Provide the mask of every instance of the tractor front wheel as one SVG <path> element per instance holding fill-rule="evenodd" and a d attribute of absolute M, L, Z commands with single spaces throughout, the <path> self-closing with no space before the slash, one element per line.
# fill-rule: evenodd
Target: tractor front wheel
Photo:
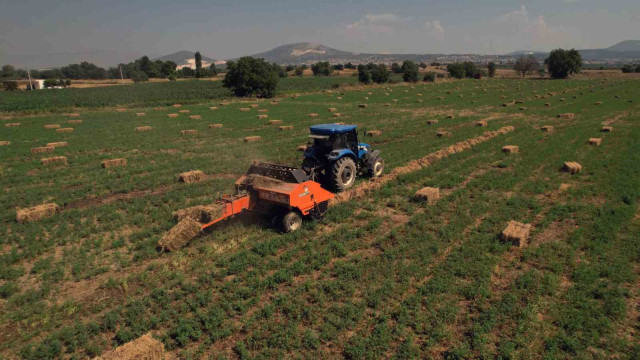
<path fill-rule="evenodd" d="M 376 157 L 374 161 L 369 165 L 367 170 L 369 177 L 378 177 L 382 175 L 384 168 L 384 161 L 381 157 Z"/>
<path fill-rule="evenodd" d="M 292 211 L 282 217 L 282 230 L 287 233 L 293 232 L 299 229 L 302 225 L 302 218 L 298 212 Z"/>
<path fill-rule="evenodd" d="M 355 162 L 351 158 L 347 157 L 343 157 L 334 163 L 331 170 L 331 184 L 335 191 L 343 191 L 351 187 L 355 182 L 357 170 Z"/>

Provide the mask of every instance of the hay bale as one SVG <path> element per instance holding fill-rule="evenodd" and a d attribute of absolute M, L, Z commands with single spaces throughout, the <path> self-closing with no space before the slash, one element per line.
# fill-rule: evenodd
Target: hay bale
<path fill-rule="evenodd" d="M 286 125 L 288 126 L 280 126 L 279 129 L 283 131 L 289 130 L 293 130 L 294 128 L 294 126 L 290 125 Z"/>
<path fill-rule="evenodd" d="M 366 136 L 373 137 L 377 137 L 381 136 L 382 132 L 381 130 L 370 130 L 366 131 Z"/>
<path fill-rule="evenodd" d="M 306 151 L 307 147 L 307 145 L 299 145 L 297 148 L 298 151 L 302 152 Z"/>
<path fill-rule="evenodd" d="M 430 119 L 432 120 L 428 120 L 427 123 L 428 125 L 432 125 L 440 123 L 439 122 L 439 120 L 435 119 Z"/>
<path fill-rule="evenodd" d="M 198 130 L 194 130 L 191 129 L 187 130 L 181 130 L 181 134 L 184 135 L 196 135 L 198 134 Z"/>
<path fill-rule="evenodd" d="M 84 121 L 83 120 L 77 119 L 73 120 L 68 120 L 67 123 L 70 124 L 80 124 Z"/>
<path fill-rule="evenodd" d="M 55 148 L 60 147 L 64 147 L 68 146 L 68 143 L 66 142 L 50 142 L 52 143 L 48 143 L 47 146 L 50 146 Z"/>
<path fill-rule="evenodd" d="M 175 251 L 187 244 L 192 239 L 199 235 L 201 230 L 201 224 L 198 222 L 190 218 L 185 218 L 180 221 L 161 238 L 158 242 L 158 247 L 165 251 Z"/>
<path fill-rule="evenodd" d="M 53 152 L 55 148 L 52 146 L 42 146 L 44 147 L 39 147 L 31 148 L 31 154 L 35 154 L 49 152 Z"/>
<path fill-rule="evenodd" d="M 518 153 L 519 151 L 519 147 L 514 145 L 507 145 L 502 147 L 502 152 L 507 153 Z"/>
<path fill-rule="evenodd" d="M 546 126 L 542 126 L 541 129 L 544 132 L 550 133 L 553 132 L 554 128 L 553 126 L 547 125 Z"/>
<path fill-rule="evenodd" d="M 202 116 L 200 115 L 192 115 L 188 117 L 191 119 L 194 120 L 202 120 Z"/>
<path fill-rule="evenodd" d="M 488 122 L 484 120 L 480 120 L 482 121 L 477 121 L 475 124 L 476 126 L 481 127 L 486 127 L 488 126 Z"/>
<path fill-rule="evenodd" d="M 509 242 L 519 247 L 523 247 L 527 245 L 527 241 L 529 237 L 531 228 L 531 224 L 525 224 L 515 221 L 510 221 L 507 227 L 502 231 L 501 235 L 502 241 Z"/>
<path fill-rule="evenodd" d="M 272 119 L 273 120 L 268 120 L 268 125 L 278 125 L 282 124 L 282 120 Z"/>
<path fill-rule="evenodd" d="M 613 131 L 613 128 L 610 126 L 604 126 L 601 128 L 601 132 L 605 133 L 609 133 Z"/>
<path fill-rule="evenodd" d="M 518 104 L 523 104 L 526 102 L 522 100 L 517 100 L 513 103 Z"/>
<path fill-rule="evenodd" d="M 54 203 L 48 203 L 28 208 L 18 209 L 16 215 L 16 221 L 22 223 L 30 222 L 40 220 L 40 219 L 54 215 L 59 211 L 59 206 Z"/>
<path fill-rule="evenodd" d="M 185 219 L 190 219 L 202 223 L 207 223 L 211 221 L 219 218 L 223 216 L 226 207 L 224 203 L 220 203 L 216 202 L 216 203 L 205 205 L 200 205 L 194 206 L 187 208 L 181 209 L 173 212 L 174 219 L 179 222 Z"/>
<path fill-rule="evenodd" d="M 562 114 L 557 114 L 557 118 L 569 119 L 573 119 L 575 116 L 575 114 L 573 113 L 560 113 Z"/>
<path fill-rule="evenodd" d="M 160 341 L 153 339 L 149 333 L 137 339 L 122 345 L 93 359 L 94 360 L 162 360 L 166 359 L 164 346 Z"/>
<path fill-rule="evenodd" d="M 544 106 L 547 107 L 551 107 L 551 104 L 549 103 L 545 103 Z"/>
<path fill-rule="evenodd" d="M 418 190 L 414 195 L 414 200 L 425 202 L 429 205 L 435 204 L 440 197 L 440 193 L 439 188 L 429 187 L 425 187 Z"/>
<path fill-rule="evenodd" d="M 523 106 L 524 107 L 520 107 L 519 110 L 522 111 L 526 110 L 527 108 Z"/>
<path fill-rule="evenodd" d="M 565 98 L 560 98 L 559 100 L 560 102 L 564 102 L 565 100 Z"/>
<path fill-rule="evenodd" d="M 340 96 L 335 99 L 339 100 L 342 100 L 342 97 Z"/>
<path fill-rule="evenodd" d="M 368 104 L 359 104 L 358 107 L 361 108 L 367 108 L 368 106 Z"/>
<path fill-rule="evenodd" d="M 328 110 L 330 113 L 334 113 L 338 111 L 338 109 L 333 107 L 329 107 L 331 108 L 328 108 Z"/>
<path fill-rule="evenodd" d="M 597 101 L 593 104 L 596 105 L 601 105 L 604 103 L 601 101 Z"/>
<path fill-rule="evenodd" d="M 216 110 L 219 108 L 214 106 L 213 106 L 208 108 L 210 108 L 210 110 Z"/>
<path fill-rule="evenodd" d="M 563 171 L 568 172 L 572 174 L 575 174 L 581 172 L 582 168 L 582 167 L 579 163 L 575 162 L 565 162 L 563 165 Z"/>
<path fill-rule="evenodd" d="M 59 133 L 64 133 L 73 132 L 74 130 L 74 128 L 60 128 L 56 129 L 56 132 Z"/>
<path fill-rule="evenodd" d="M 261 137 L 259 136 L 248 136 L 244 138 L 243 141 L 248 143 L 249 142 L 256 142 L 261 140 Z"/>
<path fill-rule="evenodd" d="M 171 113 L 166 115 L 168 116 L 166 117 L 171 118 L 176 118 L 180 115 L 176 113 Z"/>
<path fill-rule="evenodd" d="M 398 99 L 392 99 L 392 103 L 393 102 L 397 103 L 398 101 Z M 365 105 L 365 107 L 366 107 L 366 106 Z"/>
<path fill-rule="evenodd" d="M 308 116 L 312 118 L 319 117 L 319 114 L 317 113 L 309 113 Z"/>
<path fill-rule="evenodd" d="M 198 182 L 204 180 L 205 176 L 204 172 L 200 170 L 194 170 L 192 171 L 184 172 L 179 174 L 179 182 L 188 183 L 193 183 Z"/>
<path fill-rule="evenodd" d="M 422 103 L 422 100 L 417 100 L 417 103 Z"/>
<path fill-rule="evenodd" d="M 142 116 L 146 116 L 146 113 L 142 112 L 138 112 L 140 113 L 135 113 L 135 116 L 138 117 Z"/>
<path fill-rule="evenodd" d="M 125 112 L 128 110 L 125 108 L 116 108 L 115 110 L 118 112 Z"/>
<path fill-rule="evenodd" d="M 180 108 L 182 105 L 178 103 L 177 104 L 173 104 L 172 107 L 176 108 Z"/>
<path fill-rule="evenodd" d="M 257 115 L 257 118 L 261 120 L 266 119 L 270 116 L 269 115 L 263 114 L 259 115 Z"/>
<path fill-rule="evenodd" d="M 456 117 L 453 115 L 447 115 L 446 118 L 449 119 L 453 119 Z"/>
<path fill-rule="evenodd" d="M 260 106 L 257 104 L 252 104 L 251 103 L 250 108 L 257 108 Z"/>
<path fill-rule="evenodd" d="M 258 112 L 261 113 L 267 113 L 268 111 L 268 109 L 259 109 Z"/>
<path fill-rule="evenodd" d="M 165 108 L 163 107 L 155 107 L 154 106 L 153 111 L 158 111 L 165 110 Z"/>
<path fill-rule="evenodd" d="M 0 146 L 8 146 L 12 143 L 9 141 L 0 141 Z"/>
<path fill-rule="evenodd" d="M 21 125 L 20 123 L 7 123 L 6 122 L 5 127 L 17 127 Z"/>
<path fill-rule="evenodd" d="M 334 113 L 333 112 L 332 116 L 338 118 L 336 117 L 340 117 L 343 115 L 340 113 L 336 113 L 338 112 Z"/>
<path fill-rule="evenodd" d="M 107 168 L 119 166 L 124 166 L 127 164 L 127 160 L 124 158 L 117 158 L 115 159 L 111 159 L 102 161 L 101 164 L 102 168 Z"/>
<path fill-rule="evenodd" d="M 46 124 L 48 125 L 44 125 L 44 129 L 56 129 L 60 128 L 60 125 L 58 124 Z"/>
<path fill-rule="evenodd" d="M 184 109 L 185 110 L 180 110 L 177 112 L 182 113 L 190 113 L 190 110 Z"/>
<path fill-rule="evenodd" d="M 71 113 L 67 114 L 67 117 L 73 118 L 74 117 L 80 117 L 80 114 L 78 113 Z"/>
<path fill-rule="evenodd" d="M 252 109 L 244 107 L 239 109 L 241 112 L 247 112 L 251 110 Z"/>
<path fill-rule="evenodd" d="M 280 103 L 276 100 L 272 100 L 270 104 L 274 105 L 278 105 Z"/>
<path fill-rule="evenodd" d="M 67 158 L 63 156 L 57 156 L 53 157 L 47 158 L 42 158 L 41 160 L 41 164 L 44 165 L 55 164 L 59 164 L 66 165 L 67 163 Z"/>
<path fill-rule="evenodd" d="M 215 128 L 222 128 L 223 126 L 224 125 L 220 123 L 216 123 L 214 124 L 209 124 L 208 126 L 210 129 Z"/>
<path fill-rule="evenodd" d="M 588 144 L 596 146 L 600 146 L 602 141 L 602 139 L 600 138 L 589 138 L 588 143 Z"/>
<path fill-rule="evenodd" d="M 152 130 L 152 127 L 150 126 L 143 126 L 139 127 L 136 127 L 135 130 L 137 132 L 143 132 Z"/>
<path fill-rule="evenodd" d="M 451 132 L 445 131 L 439 131 L 435 134 L 439 137 L 448 137 L 452 135 Z"/>

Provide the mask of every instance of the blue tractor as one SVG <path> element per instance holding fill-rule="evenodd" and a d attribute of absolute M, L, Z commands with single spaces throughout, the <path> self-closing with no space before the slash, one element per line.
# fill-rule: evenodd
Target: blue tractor
<path fill-rule="evenodd" d="M 372 151 L 370 144 L 358 142 L 358 136 L 355 125 L 323 124 L 310 126 L 310 138 L 314 141 L 307 146 L 304 154 L 304 158 L 302 166 L 303 170 L 309 175 L 311 179 L 320 183 L 326 188 L 338 192 L 348 189 L 355 183 L 356 175 L 372 177 L 377 177 L 382 174 L 384 167 L 384 162 L 380 155 L 380 150 Z"/>

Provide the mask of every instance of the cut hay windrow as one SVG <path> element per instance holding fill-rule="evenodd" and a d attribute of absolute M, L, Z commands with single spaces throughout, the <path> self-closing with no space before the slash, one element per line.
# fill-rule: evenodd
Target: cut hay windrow
<path fill-rule="evenodd" d="M 515 221 L 510 221 L 507 227 L 502 231 L 501 236 L 502 240 L 506 242 L 514 245 L 519 247 L 523 247 L 527 245 L 527 241 L 530 235 L 531 225 Z"/>
<path fill-rule="evenodd" d="M 381 130 L 368 130 L 365 135 L 371 137 L 377 137 L 381 136 L 382 132 Z"/>
<path fill-rule="evenodd" d="M 68 143 L 66 142 L 50 142 L 52 143 L 48 143 L 47 146 L 50 146 L 55 148 L 60 147 L 64 147 L 68 146 Z"/>
<path fill-rule="evenodd" d="M 224 125 L 220 123 L 216 123 L 214 124 L 209 124 L 208 126 L 210 129 L 215 128 L 222 128 L 223 126 Z"/>
<path fill-rule="evenodd" d="M 582 171 L 582 167 L 579 163 L 575 162 L 565 162 L 563 165 L 562 170 L 566 172 L 568 172 L 572 174 L 576 174 Z"/>
<path fill-rule="evenodd" d="M 73 132 L 74 130 L 74 128 L 60 128 L 56 129 L 56 132 L 59 133 L 66 133 Z"/>
<path fill-rule="evenodd" d="M 74 119 L 76 120 L 68 120 L 67 123 L 70 124 L 79 124 L 83 123 L 83 120 L 79 119 Z"/>
<path fill-rule="evenodd" d="M 440 189 L 433 187 L 425 187 L 418 190 L 414 195 L 414 200 L 418 201 L 425 202 L 429 205 L 432 205 L 436 203 L 440 197 Z"/>
<path fill-rule="evenodd" d="M 54 215 L 59 211 L 59 206 L 54 203 L 48 203 L 28 208 L 18 209 L 16 213 L 16 221 L 23 223 L 35 221 Z"/>
<path fill-rule="evenodd" d="M 150 126 L 139 126 L 141 127 L 136 127 L 135 130 L 137 132 L 142 132 L 151 131 L 152 129 L 152 127 Z"/>
<path fill-rule="evenodd" d="M 0 146 L 8 146 L 12 143 L 9 141 L 0 141 Z"/>
<path fill-rule="evenodd" d="M 102 161 L 101 164 L 102 168 L 109 168 L 119 166 L 124 166 L 127 164 L 127 160 L 124 158 L 117 158 L 115 159 L 110 159 Z"/>
<path fill-rule="evenodd" d="M 42 158 L 41 160 L 41 164 L 44 165 L 55 164 L 59 164 L 66 165 L 67 163 L 67 158 L 63 156 L 57 156 L 53 157 L 47 158 Z"/>
<path fill-rule="evenodd" d="M 588 143 L 588 144 L 596 146 L 600 146 L 602 142 L 602 139 L 600 138 L 589 138 Z"/>
<path fill-rule="evenodd" d="M 180 115 L 176 113 L 171 113 L 166 115 L 168 116 L 166 117 L 171 118 L 176 118 Z"/>
<path fill-rule="evenodd" d="M 166 356 L 163 343 L 151 337 L 151 334 L 146 334 L 137 339 L 122 345 L 97 357 L 93 358 L 93 360 L 165 360 Z"/>
<path fill-rule="evenodd" d="M 506 145 L 502 147 L 502 152 L 507 153 L 518 153 L 519 151 L 519 147 L 514 145 Z"/>
<path fill-rule="evenodd" d="M 372 192 L 377 190 L 390 181 L 395 180 L 398 176 L 409 173 L 414 172 L 431 165 L 437 161 L 457 153 L 464 151 L 493 138 L 513 131 L 516 128 L 512 126 L 506 126 L 494 131 L 488 131 L 477 137 L 462 141 L 410 162 L 406 165 L 394 169 L 389 173 L 380 177 L 374 178 L 342 193 L 338 193 L 335 198 L 330 204 L 334 204 L 356 198 L 361 198 L 366 196 Z"/>
<path fill-rule="evenodd" d="M 61 127 L 59 124 L 46 124 L 48 125 L 44 125 L 44 129 L 57 129 Z"/>
<path fill-rule="evenodd" d="M 295 129 L 294 128 L 294 126 L 290 125 L 285 125 L 287 126 L 279 126 L 279 129 L 282 131 L 286 131 Z"/>
<path fill-rule="evenodd" d="M 261 140 L 261 137 L 259 136 L 248 136 L 243 138 L 243 141 L 248 143 L 249 142 L 256 142 Z"/>
<path fill-rule="evenodd" d="M 5 127 L 18 127 L 22 124 L 18 123 L 7 123 L 6 122 Z"/>
<path fill-rule="evenodd" d="M 200 115 L 192 115 L 188 117 L 191 119 L 194 120 L 202 120 L 202 116 Z"/>
<path fill-rule="evenodd" d="M 181 130 L 181 134 L 184 135 L 196 135 L 198 134 L 198 130 L 188 129 L 186 130 Z"/>
<path fill-rule="evenodd" d="M 55 148 L 52 146 L 42 146 L 44 147 L 39 147 L 31 148 L 31 154 L 35 154 L 49 152 L 53 152 Z"/>
<path fill-rule="evenodd" d="M 204 172 L 200 170 L 194 170 L 192 171 L 184 172 L 179 174 L 179 178 L 178 180 L 179 182 L 188 183 L 193 183 L 198 182 L 204 180 L 205 176 Z"/>

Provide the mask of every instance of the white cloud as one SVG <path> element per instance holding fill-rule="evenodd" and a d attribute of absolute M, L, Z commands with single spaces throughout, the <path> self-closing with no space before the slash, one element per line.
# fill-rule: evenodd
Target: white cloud
<path fill-rule="evenodd" d="M 407 19 L 402 18 L 395 14 L 387 13 L 383 13 L 381 14 L 367 14 L 353 23 L 346 25 L 346 28 L 350 30 L 358 30 L 369 31 L 379 33 L 391 33 L 395 31 L 396 24 L 407 21 Z"/>
<path fill-rule="evenodd" d="M 443 39 L 444 33 L 444 29 L 442 25 L 441 24 L 440 20 L 432 20 L 434 21 L 429 21 L 425 22 L 425 27 L 430 35 L 431 35 L 440 41 Z"/>

